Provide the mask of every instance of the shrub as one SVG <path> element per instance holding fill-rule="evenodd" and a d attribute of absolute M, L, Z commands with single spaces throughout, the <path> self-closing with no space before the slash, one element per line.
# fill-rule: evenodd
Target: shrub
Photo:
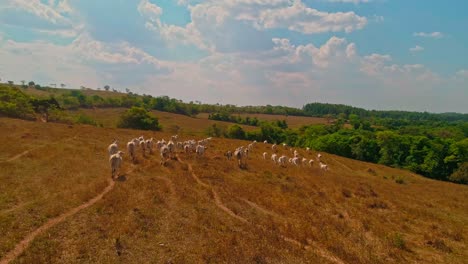
<path fill-rule="evenodd" d="M 79 114 L 79 115 L 75 117 L 75 122 L 79 124 L 85 124 L 89 125 L 98 126 L 97 122 L 95 120 L 88 116 L 83 114 Z"/>
<path fill-rule="evenodd" d="M 245 139 L 245 131 L 238 125 L 233 125 L 231 126 L 230 126 L 227 132 L 227 136 L 230 138 L 241 139 Z"/>
<path fill-rule="evenodd" d="M 449 180 L 453 182 L 464 184 L 468 184 L 468 162 L 465 162 L 461 164 L 461 165 L 454 173 L 449 176 Z"/>
<path fill-rule="evenodd" d="M 158 131 L 162 129 L 159 124 L 158 119 L 145 109 L 141 107 L 132 107 L 123 113 L 120 117 L 118 124 L 118 128 L 126 128 L 146 130 L 153 130 Z"/>
<path fill-rule="evenodd" d="M 404 241 L 403 235 L 397 232 L 389 236 L 390 243 L 395 247 L 403 250 L 407 249 L 405 239 Z"/>
<path fill-rule="evenodd" d="M 25 94 L 17 88 L 5 86 L 0 86 L 0 115 L 11 117 L 23 118 L 28 119 L 34 119 L 34 111 L 33 107 L 31 103 L 31 98 Z"/>
<path fill-rule="evenodd" d="M 400 176 L 398 176 L 395 180 L 396 183 L 400 184 L 404 184 L 405 183 L 404 179 Z"/>

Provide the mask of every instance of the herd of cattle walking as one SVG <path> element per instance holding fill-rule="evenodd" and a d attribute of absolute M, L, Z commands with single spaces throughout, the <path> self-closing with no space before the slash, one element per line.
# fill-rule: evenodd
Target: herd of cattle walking
<path fill-rule="evenodd" d="M 161 164 L 165 164 L 168 159 L 174 158 L 177 151 L 188 153 L 194 152 L 199 156 L 203 156 L 208 145 L 212 138 L 210 137 L 198 141 L 194 140 L 178 141 L 178 136 L 174 135 L 167 143 L 164 139 L 154 142 L 153 138 L 145 139 L 142 135 L 138 138 L 134 138 L 126 144 L 128 154 L 133 162 L 136 162 L 136 155 L 138 150 L 141 151 L 143 157 L 153 154 L 155 149 L 159 152 L 161 159 Z M 285 167 L 288 163 L 295 166 L 306 166 L 313 167 L 314 159 L 308 159 L 300 155 L 299 151 L 288 147 L 286 143 L 283 143 L 283 148 L 291 150 L 292 157 L 278 154 L 278 145 L 274 144 L 271 147 L 272 152 L 270 159 L 277 165 Z M 241 169 L 246 167 L 249 154 L 258 142 L 254 141 L 246 147 L 242 146 L 237 148 L 234 152 L 228 150 L 225 155 L 229 161 L 233 158 L 237 159 L 238 165 Z M 114 140 L 108 147 L 108 151 L 110 156 L 109 160 L 113 178 L 117 175 L 117 171 L 120 169 L 123 159 L 124 152 L 119 150 L 117 140 Z M 319 163 L 319 169 L 327 171 L 329 166 L 321 161 L 322 154 L 318 153 L 316 158 Z M 268 153 L 264 152 L 262 156 L 264 160 L 268 160 Z M 306 148 L 306 152 L 310 154 L 310 148 Z M 269 144 L 265 140 L 263 144 Z"/>

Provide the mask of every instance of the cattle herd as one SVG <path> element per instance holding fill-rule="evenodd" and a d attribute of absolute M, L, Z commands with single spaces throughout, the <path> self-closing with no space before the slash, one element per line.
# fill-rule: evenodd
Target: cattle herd
<path fill-rule="evenodd" d="M 177 151 L 181 152 L 190 153 L 194 152 L 200 157 L 204 155 L 208 145 L 212 138 L 210 137 L 198 141 L 196 140 L 178 141 L 178 136 L 174 135 L 167 143 L 164 139 L 154 142 L 153 138 L 146 139 L 142 136 L 130 140 L 126 145 L 128 155 L 135 164 L 137 152 L 141 152 L 142 157 L 146 157 L 153 154 L 155 149 L 159 152 L 162 166 L 166 164 L 167 160 L 174 158 Z M 313 167 L 314 159 L 308 159 L 300 155 L 299 151 L 289 147 L 285 142 L 282 145 L 284 149 L 289 149 L 292 155 L 291 157 L 278 154 L 278 145 L 274 144 L 271 147 L 272 153 L 270 158 L 273 163 L 280 166 L 285 167 L 289 164 L 295 166 L 306 166 Z M 254 141 L 246 146 L 237 147 L 234 151 L 228 151 L 224 154 L 228 160 L 235 158 L 240 168 L 246 168 L 247 162 L 249 155 L 256 146 L 257 141 Z M 108 146 L 108 151 L 110 156 L 109 160 L 113 179 L 116 175 L 121 166 L 124 152 L 119 151 L 117 139 Z M 319 168 L 324 171 L 328 170 L 328 165 L 321 161 L 322 154 L 318 153 L 316 159 L 319 163 Z M 268 157 L 268 153 L 264 152 L 262 156 L 265 161 Z M 305 148 L 306 152 L 310 154 L 310 148 Z M 265 140 L 263 144 L 269 144 Z"/>
<path fill-rule="evenodd" d="M 154 138 L 146 139 L 142 136 L 132 139 L 126 144 L 127 152 L 134 164 L 136 161 L 137 152 L 141 152 L 142 157 L 146 157 L 153 154 L 155 149 L 159 152 L 161 159 L 161 164 L 165 164 L 170 159 L 174 158 L 177 150 L 183 151 L 186 153 L 195 152 L 199 156 L 203 156 L 211 137 L 197 141 L 196 140 L 178 141 L 178 135 L 173 135 L 170 140 L 166 142 L 164 139 L 154 142 Z M 109 158 L 113 179 L 117 175 L 117 171 L 120 169 L 123 159 L 124 152 L 118 150 L 118 141 L 115 140 L 108 146 Z"/>

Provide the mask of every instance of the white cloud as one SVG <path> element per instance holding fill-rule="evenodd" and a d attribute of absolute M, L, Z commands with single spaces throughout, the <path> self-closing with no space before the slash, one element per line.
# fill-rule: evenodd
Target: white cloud
<path fill-rule="evenodd" d="M 0 63 L 0 72 L 17 81 L 24 79 L 28 79 L 47 84 L 51 82 L 64 82 L 70 87 L 78 87 L 82 85 L 89 87 L 96 87 L 110 82 L 117 86 L 124 85 L 134 85 L 139 82 L 143 82 L 147 75 L 155 75 L 170 72 L 170 64 L 159 60 L 141 50 L 131 46 L 127 43 L 108 44 L 92 39 L 88 34 L 81 34 L 71 44 L 63 46 L 41 41 L 26 43 L 9 40 L 0 43 L 0 59 L 15 62 L 15 69 L 6 64 Z"/>
<path fill-rule="evenodd" d="M 424 48 L 418 45 L 416 45 L 416 46 L 409 49 L 409 51 L 413 53 L 420 52 L 424 50 Z"/>
<path fill-rule="evenodd" d="M 416 37 L 421 37 L 430 38 L 439 39 L 444 37 L 443 33 L 439 32 L 433 32 L 429 33 L 421 32 L 416 32 L 412 35 Z"/>
<path fill-rule="evenodd" d="M 155 4 L 150 3 L 149 0 L 142 0 L 138 5 L 137 9 L 140 13 L 143 16 L 151 21 L 157 23 L 159 26 L 160 22 L 160 15 L 161 17 L 163 11 L 160 7 Z"/>
<path fill-rule="evenodd" d="M 24 10 L 29 13 L 33 14 L 38 17 L 47 21 L 55 25 L 69 25 L 72 23 L 68 19 L 64 17 L 58 12 L 53 8 L 43 3 L 39 0 L 11 0 L 11 4 L 10 7 L 16 9 Z M 30 25 L 33 26 L 35 25 Z"/>
<path fill-rule="evenodd" d="M 308 7 L 299 0 L 296 0 L 292 5 L 285 7 L 272 9 L 262 10 L 259 15 L 254 21 L 258 28 L 272 29 L 273 28 L 285 28 L 307 34 L 344 31 L 348 33 L 355 30 L 362 29 L 367 24 L 367 20 L 365 17 L 361 17 L 352 12 L 343 12 L 329 13 L 316 10 Z"/>

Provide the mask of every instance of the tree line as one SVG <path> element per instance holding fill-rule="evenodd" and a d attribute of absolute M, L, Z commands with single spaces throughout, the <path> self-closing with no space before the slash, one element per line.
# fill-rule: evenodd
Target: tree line
<path fill-rule="evenodd" d="M 258 130 L 245 132 L 239 125 L 230 126 L 223 135 L 229 138 L 263 141 L 267 140 L 273 143 L 286 143 L 290 146 L 303 148 L 307 147 L 353 159 L 386 165 L 391 167 L 407 169 L 411 171 L 433 179 L 468 184 L 468 123 L 464 122 L 453 123 L 445 122 L 440 122 L 436 124 L 429 122 L 424 125 L 413 125 L 396 128 L 370 125 L 367 120 L 363 120 L 358 118 L 350 129 L 344 126 L 345 120 L 339 119 L 333 124 L 304 126 L 298 129 L 292 129 L 281 127 L 275 122 L 262 122 Z"/>

